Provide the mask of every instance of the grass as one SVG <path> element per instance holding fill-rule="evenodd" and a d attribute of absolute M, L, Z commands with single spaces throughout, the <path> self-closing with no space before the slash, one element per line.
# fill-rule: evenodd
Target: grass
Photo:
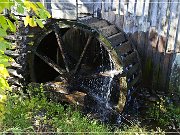
<path fill-rule="evenodd" d="M 65 132 L 72 133 L 76 132 L 78 134 L 88 133 L 105 134 L 116 134 L 139 135 L 144 134 L 142 135 L 155 134 L 164 134 L 163 130 L 158 129 L 156 132 L 153 130 L 149 130 L 136 124 L 129 126 L 125 124 L 119 128 L 120 127 L 115 127 L 98 122 L 100 121 L 90 119 L 82 114 L 77 107 L 67 105 L 63 105 L 59 103 L 51 101 L 52 100 L 47 99 L 43 93 L 43 89 L 40 87 L 37 88 L 33 87 L 29 87 L 28 92 L 29 90 L 28 96 L 22 93 L 22 94 L 9 93 L 8 96 L 8 101 L 7 99 L 4 113 L 3 118 L 1 118 L 0 130 L 4 133 L 17 133 L 26 132 L 26 134 L 31 133 L 37 134 L 37 132 L 56 132 L 60 133 Z"/>
<path fill-rule="evenodd" d="M 40 92 L 37 96 L 33 96 L 29 98 L 26 96 L 18 95 L 16 94 L 12 94 L 8 95 L 8 99 L 6 103 L 6 108 L 4 114 L 4 115 L 0 129 L 2 131 L 10 131 L 15 132 L 13 131 L 24 132 L 107 132 L 109 131 L 108 127 L 102 124 L 95 120 L 90 120 L 86 117 L 81 114 L 75 107 L 68 106 L 64 106 L 59 103 L 57 103 L 50 101 L 41 93 Z"/>

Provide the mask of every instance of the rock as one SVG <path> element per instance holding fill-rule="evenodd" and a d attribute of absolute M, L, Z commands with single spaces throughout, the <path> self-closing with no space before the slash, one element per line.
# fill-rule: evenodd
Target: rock
<path fill-rule="evenodd" d="M 13 58 L 17 58 L 19 55 L 20 54 L 15 51 L 7 50 L 4 52 L 5 54 L 6 55 Z"/>
<path fill-rule="evenodd" d="M 18 80 L 19 79 L 12 78 L 14 77 L 10 77 L 8 78 L 7 79 L 9 84 L 18 86 L 22 86 Z"/>
<path fill-rule="evenodd" d="M 86 94 L 82 92 L 76 91 L 72 92 L 71 94 L 63 95 L 61 93 L 62 100 L 63 100 L 71 104 L 75 104 L 80 106 L 84 106 L 84 101 Z"/>
<path fill-rule="evenodd" d="M 20 74 L 18 74 L 16 70 L 12 69 L 7 69 L 10 75 L 17 77 L 22 79 L 24 77 Z"/>
<path fill-rule="evenodd" d="M 17 68 L 21 68 L 23 67 L 19 64 L 13 61 L 13 62 L 10 63 L 12 67 Z"/>
<path fill-rule="evenodd" d="M 66 83 L 62 82 L 49 82 L 47 83 L 43 86 L 43 87 L 46 92 L 48 97 L 53 100 L 64 102 L 66 102 L 70 104 L 76 104 L 74 105 L 84 106 L 84 100 L 86 95 L 87 94 L 82 92 L 76 91 L 69 92 L 71 91 L 68 89 L 68 85 Z"/>
<path fill-rule="evenodd" d="M 69 91 L 67 87 L 67 84 L 63 82 L 47 82 L 49 83 L 45 83 L 43 86 L 44 90 L 46 91 L 59 92 L 57 93 L 68 94 L 69 92 Z"/>
<path fill-rule="evenodd" d="M 160 98 L 156 95 L 152 95 L 148 97 L 148 100 L 151 102 L 160 102 Z"/>

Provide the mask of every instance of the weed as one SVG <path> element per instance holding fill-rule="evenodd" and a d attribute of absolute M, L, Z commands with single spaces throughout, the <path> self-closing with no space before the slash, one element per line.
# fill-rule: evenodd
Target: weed
<path fill-rule="evenodd" d="M 180 106 L 175 105 L 172 103 L 171 103 L 169 98 L 167 97 L 165 98 L 161 98 L 161 102 L 159 106 L 156 106 L 156 108 L 152 110 L 153 109 L 150 109 L 148 110 L 149 114 L 149 116 L 153 118 L 158 118 L 156 119 L 159 125 L 162 126 L 168 126 L 172 124 L 176 124 L 179 128 L 180 126 Z"/>

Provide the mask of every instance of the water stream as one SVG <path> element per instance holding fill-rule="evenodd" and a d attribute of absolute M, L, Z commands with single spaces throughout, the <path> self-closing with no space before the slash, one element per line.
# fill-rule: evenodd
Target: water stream
<path fill-rule="evenodd" d="M 89 100 L 91 103 L 86 107 L 88 108 L 84 109 L 89 111 L 89 114 L 93 114 L 93 116 L 103 122 L 111 122 L 115 123 L 119 125 L 124 121 L 128 122 L 128 123 L 132 124 L 135 122 L 130 119 L 129 118 L 129 114 L 132 113 L 132 112 L 125 112 L 125 114 L 115 113 L 114 108 L 115 105 L 113 101 L 111 101 L 115 99 L 114 95 L 118 93 L 117 91 L 121 92 L 119 88 L 115 86 L 117 82 L 114 81 L 116 80 L 115 76 L 121 72 L 117 71 L 114 67 L 115 64 L 109 52 L 108 55 L 108 62 L 104 60 L 104 54 L 103 56 L 104 51 L 102 45 L 101 47 L 101 51 L 102 55 L 101 60 L 102 61 L 98 71 L 102 76 L 96 76 L 95 78 L 85 79 L 81 82 L 81 87 L 85 89 L 86 91 L 91 97 Z M 133 115 L 138 117 L 138 105 L 137 100 L 131 101 L 131 91 L 133 91 L 133 88 L 132 88 L 128 90 L 128 98 L 127 100 L 129 108 L 133 108 Z M 115 92 L 115 94 L 112 93 Z"/>
<path fill-rule="evenodd" d="M 111 102 L 112 97 L 111 96 L 112 90 L 114 86 L 113 82 L 115 75 L 119 73 L 119 71 L 116 71 L 114 68 L 115 63 L 113 62 L 112 57 L 109 52 L 108 54 L 109 58 L 108 59 L 108 63 L 109 64 L 105 63 L 103 52 L 104 54 L 104 51 L 102 45 L 100 47 L 101 51 L 100 52 L 102 56 L 101 59 L 101 65 L 99 66 L 100 70 L 98 70 L 100 74 L 107 74 L 104 76 L 98 76 L 98 77 L 85 80 L 81 83 L 81 87 L 85 88 L 87 91 L 87 93 L 93 97 L 93 100 L 94 104 L 89 108 L 91 108 L 90 110 L 91 114 L 92 112 L 96 114 L 94 115 L 98 115 L 98 118 L 102 121 L 109 121 L 110 118 L 109 118 L 112 112 L 113 108 L 113 106 Z"/>

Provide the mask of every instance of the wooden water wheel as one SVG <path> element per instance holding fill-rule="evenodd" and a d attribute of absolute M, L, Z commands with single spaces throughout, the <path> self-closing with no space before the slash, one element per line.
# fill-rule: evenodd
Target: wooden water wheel
<path fill-rule="evenodd" d="M 13 77 L 8 80 L 13 86 L 19 87 L 23 83 L 35 82 L 40 83 L 65 81 L 74 85 L 88 82 L 90 79 L 95 79 L 97 83 L 99 78 L 108 78 L 112 77 L 112 73 L 108 72 L 113 70 L 116 71 L 113 76 L 113 87 L 110 93 L 113 106 L 116 106 L 121 113 L 126 103 L 128 93 L 133 93 L 139 85 L 141 73 L 140 68 L 140 63 L 136 49 L 123 31 L 119 29 L 105 20 L 94 18 L 86 19 L 78 21 L 67 21 L 61 20 L 52 21 L 46 24 L 44 29 L 26 27 L 20 26 L 16 36 L 16 49 L 6 52 L 7 55 L 15 57 L 16 65 L 9 68 L 10 73 Z M 80 84 L 76 89 L 83 89 Z M 100 83 L 98 87 L 105 84 Z"/>

